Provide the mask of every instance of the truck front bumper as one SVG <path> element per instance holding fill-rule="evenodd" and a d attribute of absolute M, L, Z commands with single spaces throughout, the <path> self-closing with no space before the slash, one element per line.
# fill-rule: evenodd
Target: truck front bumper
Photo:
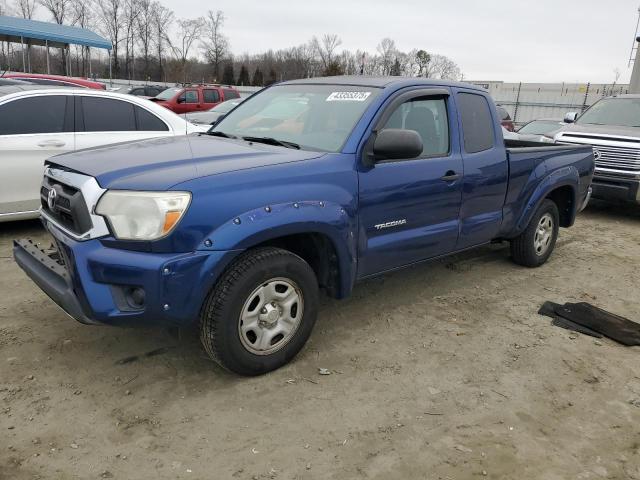
<path fill-rule="evenodd" d="M 106 247 L 98 239 L 79 242 L 67 237 L 54 226 L 47 225 L 47 229 L 54 236 L 56 248 L 51 252 L 45 252 L 30 240 L 14 240 L 14 260 L 42 290 L 71 317 L 82 323 L 125 326 L 183 326 L 197 321 L 202 303 L 223 269 L 239 252 L 235 251 L 199 251 L 177 254 L 164 254 L 130 251 Z"/>
<path fill-rule="evenodd" d="M 611 201 L 617 201 L 635 203 L 640 203 L 640 179 L 636 178 L 629 178 L 605 175 L 595 173 L 592 183 L 593 193 L 593 198 Z"/>

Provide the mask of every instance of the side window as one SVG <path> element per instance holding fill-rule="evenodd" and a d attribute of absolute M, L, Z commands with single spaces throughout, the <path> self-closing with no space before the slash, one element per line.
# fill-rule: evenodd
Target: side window
<path fill-rule="evenodd" d="M 161 120 L 153 114 L 142 108 L 137 106 L 134 106 L 137 119 L 137 130 L 142 131 L 168 131 L 167 125 Z"/>
<path fill-rule="evenodd" d="M 66 96 L 55 95 L 57 96 L 40 96 L 16 100 L 0 106 L 0 135 L 52 133 L 60 133 L 66 131 L 65 126 Z"/>
<path fill-rule="evenodd" d="M 86 96 L 81 98 L 82 102 L 82 109 L 84 121 L 84 131 L 89 132 L 124 131 L 136 131 L 136 126 L 134 112 L 134 105 L 128 102 L 111 99 Z"/>
<path fill-rule="evenodd" d="M 184 93 L 185 97 L 185 103 L 197 103 L 199 102 L 198 97 L 198 92 L 195 90 L 188 90 Z"/>
<path fill-rule="evenodd" d="M 464 148 L 467 153 L 475 153 L 487 150 L 494 146 L 494 133 L 493 122 L 488 104 L 485 97 L 476 94 L 460 93 L 457 97 L 457 103 L 461 118 L 464 137 Z"/>
<path fill-rule="evenodd" d="M 412 99 L 398 106 L 386 122 L 383 128 L 392 128 L 414 130 L 421 136 L 423 143 L 423 151 L 421 157 L 444 156 L 448 154 L 449 148 L 449 135 L 448 120 L 445 99 L 441 98 L 423 97 Z"/>
<path fill-rule="evenodd" d="M 154 88 L 147 88 L 147 90 L 146 95 L 149 96 L 153 97 L 157 96 L 160 92 L 158 89 Z"/>
<path fill-rule="evenodd" d="M 238 92 L 232 89 L 223 89 L 224 96 L 225 100 L 233 99 L 236 98 L 240 98 L 240 96 Z"/>
<path fill-rule="evenodd" d="M 130 93 L 132 95 L 140 96 L 145 95 L 144 89 L 142 88 L 135 88 L 137 89 L 133 89 Z"/>
<path fill-rule="evenodd" d="M 218 92 L 217 90 L 205 89 L 207 90 L 203 90 L 204 102 L 205 103 L 216 103 L 220 101 L 220 97 Z"/>

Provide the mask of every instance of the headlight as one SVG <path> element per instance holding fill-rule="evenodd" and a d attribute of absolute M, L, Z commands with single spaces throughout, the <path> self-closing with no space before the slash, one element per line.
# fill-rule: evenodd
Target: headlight
<path fill-rule="evenodd" d="M 192 194 L 188 192 L 144 192 L 117 190 L 106 191 L 99 201 L 95 210 L 97 214 L 106 217 L 112 229 L 113 233 L 118 239 L 135 240 L 154 240 L 165 236 L 172 231 L 188 208 Z"/>

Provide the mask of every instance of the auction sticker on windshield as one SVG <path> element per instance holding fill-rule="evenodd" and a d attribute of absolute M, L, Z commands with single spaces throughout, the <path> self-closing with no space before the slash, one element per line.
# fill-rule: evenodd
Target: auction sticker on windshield
<path fill-rule="evenodd" d="M 333 92 L 328 96 L 326 100 L 327 102 L 336 101 L 353 101 L 362 102 L 366 100 L 371 94 L 371 92 L 361 91 L 347 91 L 343 92 Z"/>

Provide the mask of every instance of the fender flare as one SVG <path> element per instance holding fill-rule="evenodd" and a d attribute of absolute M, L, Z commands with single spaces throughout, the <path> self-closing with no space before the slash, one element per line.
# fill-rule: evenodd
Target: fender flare
<path fill-rule="evenodd" d="M 569 165 L 555 170 L 543 178 L 531 195 L 516 224 L 515 232 L 515 236 L 519 235 L 524 230 L 539 207 L 551 192 L 559 188 L 567 186 L 571 187 L 573 195 L 573 207 L 572 218 L 574 218 L 576 213 L 576 199 L 579 182 L 579 172 L 575 166 Z"/>
<path fill-rule="evenodd" d="M 198 250 L 209 251 L 232 251 L 241 252 L 257 245 L 280 237 L 297 234 L 322 234 L 330 240 L 337 254 L 340 280 L 339 294 L 341 298 L 348 296 L 355 282 L 357 266 L 357 221 L 354 210 L 332 202 L 313 200 L 281 203 L 250 210 L 228 220 L 209 233 L 198 247 Z"/>

